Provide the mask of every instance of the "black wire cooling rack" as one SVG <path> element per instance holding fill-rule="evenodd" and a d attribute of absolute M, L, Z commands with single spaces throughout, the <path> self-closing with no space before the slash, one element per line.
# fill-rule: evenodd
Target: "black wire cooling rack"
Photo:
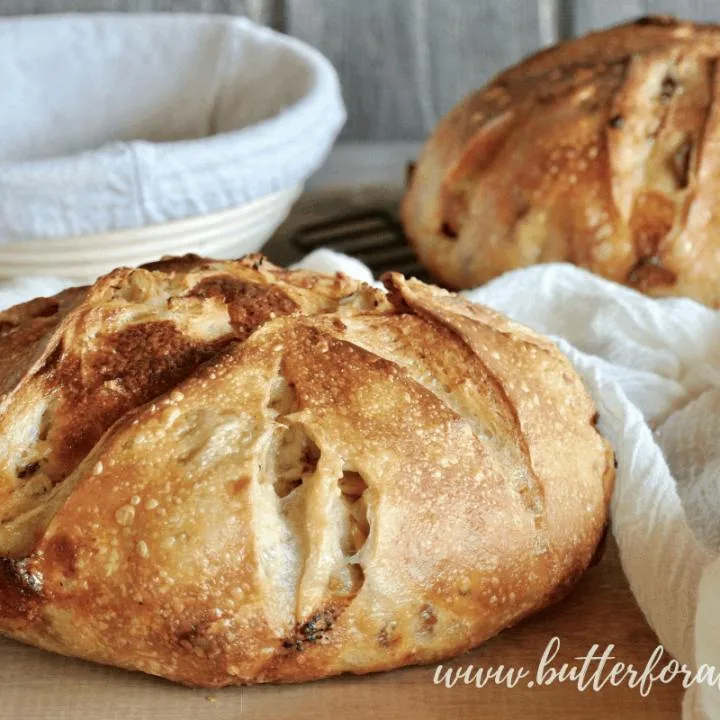
<path fill-rule="evenodd" d="M 293 232 L 289 240 L 294 249 L 303 255 L 320 248 L 327 248 L 344 253 L 359 260 L 368 266 L 376 278 L 391 270 L 426 281 L 430 280 L 428 273 L 419 263 L 413 251 L 409 246 L 403 233 L 400 222 L 389 212 L 385 210 L 369 209 L 303 225 Z"/>

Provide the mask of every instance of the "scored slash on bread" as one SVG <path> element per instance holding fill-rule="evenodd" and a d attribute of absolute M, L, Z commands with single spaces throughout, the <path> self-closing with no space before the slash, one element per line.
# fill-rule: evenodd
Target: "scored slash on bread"
<path fill-rule="evenodd" d="M 256 256 L 232 263 L 192 257 L 169 259 L 138 270 L 118 269 L 88 289 L 0 313 L 0 343 L 16 353 L 22 367 L 0 370 L 5 394 L 0 403 L 0 631 L 44 648 L 200 685 L 308 680 L 344 672 L 367 672 L 433 660 L 464 651 L 561 596 L 588 566 L 605 526 L 614 469 L 611 450 L 594 427 L 594 406 L 571 366 L 553 344 L 494 312 L 395 273 L 384 278 L 388 294 L 342 276 L 283 270 Z M 27 338 L 27 352 L 19 355 L 19 338 Z"/>
<path fill-rule="evenodd" d="M 282 270 L 254 255 L 235 263 L 215 262 L 192 256 L 153 263 L 146 268 L 116 270 L 100 279 L 93 287 L 66 291 L 55 299 L 39 299 L 0 314 L 0 341 L 10 349 L 4 375 L 0 373 L 0 388 L 6 388 L 0 402 L 0 552 L 11 555 L 25 552 L 32 544 L 33 519 L 41 499 L 66 478 L 114 422 L 130 410 L 166 392 L 233 341 L 244 338 L 268 319 L 298 312 L 317 313 L 336 309 L 339 302 L 357 289 L 348 278 L 325 279 L 312 274 Z"/>

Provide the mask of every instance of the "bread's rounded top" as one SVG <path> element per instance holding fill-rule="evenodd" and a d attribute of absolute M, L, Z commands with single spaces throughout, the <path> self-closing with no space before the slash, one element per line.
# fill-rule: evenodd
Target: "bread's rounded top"
<path fill-rule="evenodd" d="M 223 263 L 190 258 L 139 270 L 117 270 L 85 292 L 0 313 L 0 343 L 11 347 L 16 333 L 33 337 L 22 376 L 6 383 L 0 406 L 0 487 L 4 498 L 0 537 L 0 630 L 43 647 L 201 685 L 317 678 L 345 671 L 365 672 L 436 659 L 465 650 L 561 595 L 588 565 L 603 531 L 613 471 L 612 454 L 594 426 L 595 410 L 575 371 L 553 344 L 485 308 L 399 275 L 386 276 L 387 294 L 346 278 L 280 270 L 259 258 Z"/>
<path fill-rule="evenodd" d="M 716 277 L 720 271 L 715 212 L 715 178 L 720 177 L 717 110 L 714 101 L 719 76 L 716 59 L 720 53 L 720 27 L 650 17 L 548 48 L 498 75 L 488 86 L 468 96 L 441 121 L 430 138 L 417 165 L 402 209 L 406 231 L 424 263 L 448 286 L 460 288 L 478 285 L 507 270 L 540 262 L 570 261 L 617 281 L 655 295 L 688 295 L 713 306 L 720 302 Z"/>

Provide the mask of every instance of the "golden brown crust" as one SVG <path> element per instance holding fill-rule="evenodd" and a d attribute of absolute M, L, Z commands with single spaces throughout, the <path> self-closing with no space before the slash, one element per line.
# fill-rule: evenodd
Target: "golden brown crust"
<path fill-rule="evenodd" d="M 9 635 L 52 650 L 201 685 L 307 680 L 345 672 L 363 673 L 442 658 L 466 650 L 560 596 L 589 564 L 604 528 L 613 473 L 612 454 L 594 427 L 594 406 L 569 363 L 551 343 L 491 311 L 398 275 L 387 275 L 388 295 L 341 277 L 283 271 L 255 258 L 235 263 L 170 261 L 161 269 L 115 271 L 99 281 L 55 329 L 45 351 L 0 405 L 0 455 L 15 458 L 43 450 L 39 467 L 19 478 L 16 461 L 3 466 L 4 513 L 0 546 L 0 629 Z M 122 403 L 97 393 L 108 384 L 123 387 Z"/>
<path fill-rule="evenodd" d="M 719 80 L 720 28 L 656 16 L 600 32 L 540 52 L 497 76 L 488 86 L 468 96 L 442 120 L 430 138 L 415 169 L 402 208 L 404 227 L 421 260 L 446 285 L 457 289 L 476 286 L 508 270 L 540 262 L 568 261 L 652 295 L 686 295 L 712 306 L 720 306 L 720 256 L 714 206 L 718 168 L 718 107 L 715 99 Z"/>
<path fill-rule="evenodd" d="M 0 357 L 0 400 L 13 389 L 24 373 L 40 355 L 52 333 L 64 318 L 85 296 L 87 288 L 70 288 L 51 298 L 38 298 L 0 312 L 0 341 L 3 351 Z"/>
<path fill-rule="evenodd" d="M 31 542 L 38 502 L 70 474 L 112 424 L 130 410 L 173 388 L 199 365 L 275 316 L 305 312 L 316 313 L 336 309 L 341 300 L 358 289 L 357 283 L 343 277 L 309 281 L 305 272 L 290 272 L 274 266 L 256 255 L 234 263 L 212 261 L 192 256 L 154 263 L 155 270 L 119 268 L 96 282 L 93 288 L 67 291 L 54 299 L 42 299 L 8 310 L 0 316 L 13 326 L 4 336 L 6 353 L 15 367 L 7 375 L 7 392 L 0 402 L 0 549 L 6 554 L 22 554 Z M 23 354 L 22 345 L 38 334 L 40 338 Z M 34 520 L 24 516 L 34 507 Z M 54 314 L 46 313 L 45 308 L 55 308 Z"/>

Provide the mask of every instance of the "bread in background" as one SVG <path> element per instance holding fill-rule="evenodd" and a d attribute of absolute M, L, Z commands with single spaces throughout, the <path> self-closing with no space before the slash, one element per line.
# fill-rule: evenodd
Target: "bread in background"
<path fill-rule="evenodd" d="M 440 122 L 427 143 L 413 173 L 401 210 L 405 231 L 421 260 L 444 285 L 456 289 L 475 287 L 509 270 L 537 263 L 570 262 L 654 296 L 684 295 L 714 307 L 720 306 L 720 150 L 720 105 L 715 100 L 720 89 L 720 27 L 679 21 L 669 17 L 649 17 L 557 45 L 532 56 L 497 76 L 489 85 L 465 98 Z"/>

